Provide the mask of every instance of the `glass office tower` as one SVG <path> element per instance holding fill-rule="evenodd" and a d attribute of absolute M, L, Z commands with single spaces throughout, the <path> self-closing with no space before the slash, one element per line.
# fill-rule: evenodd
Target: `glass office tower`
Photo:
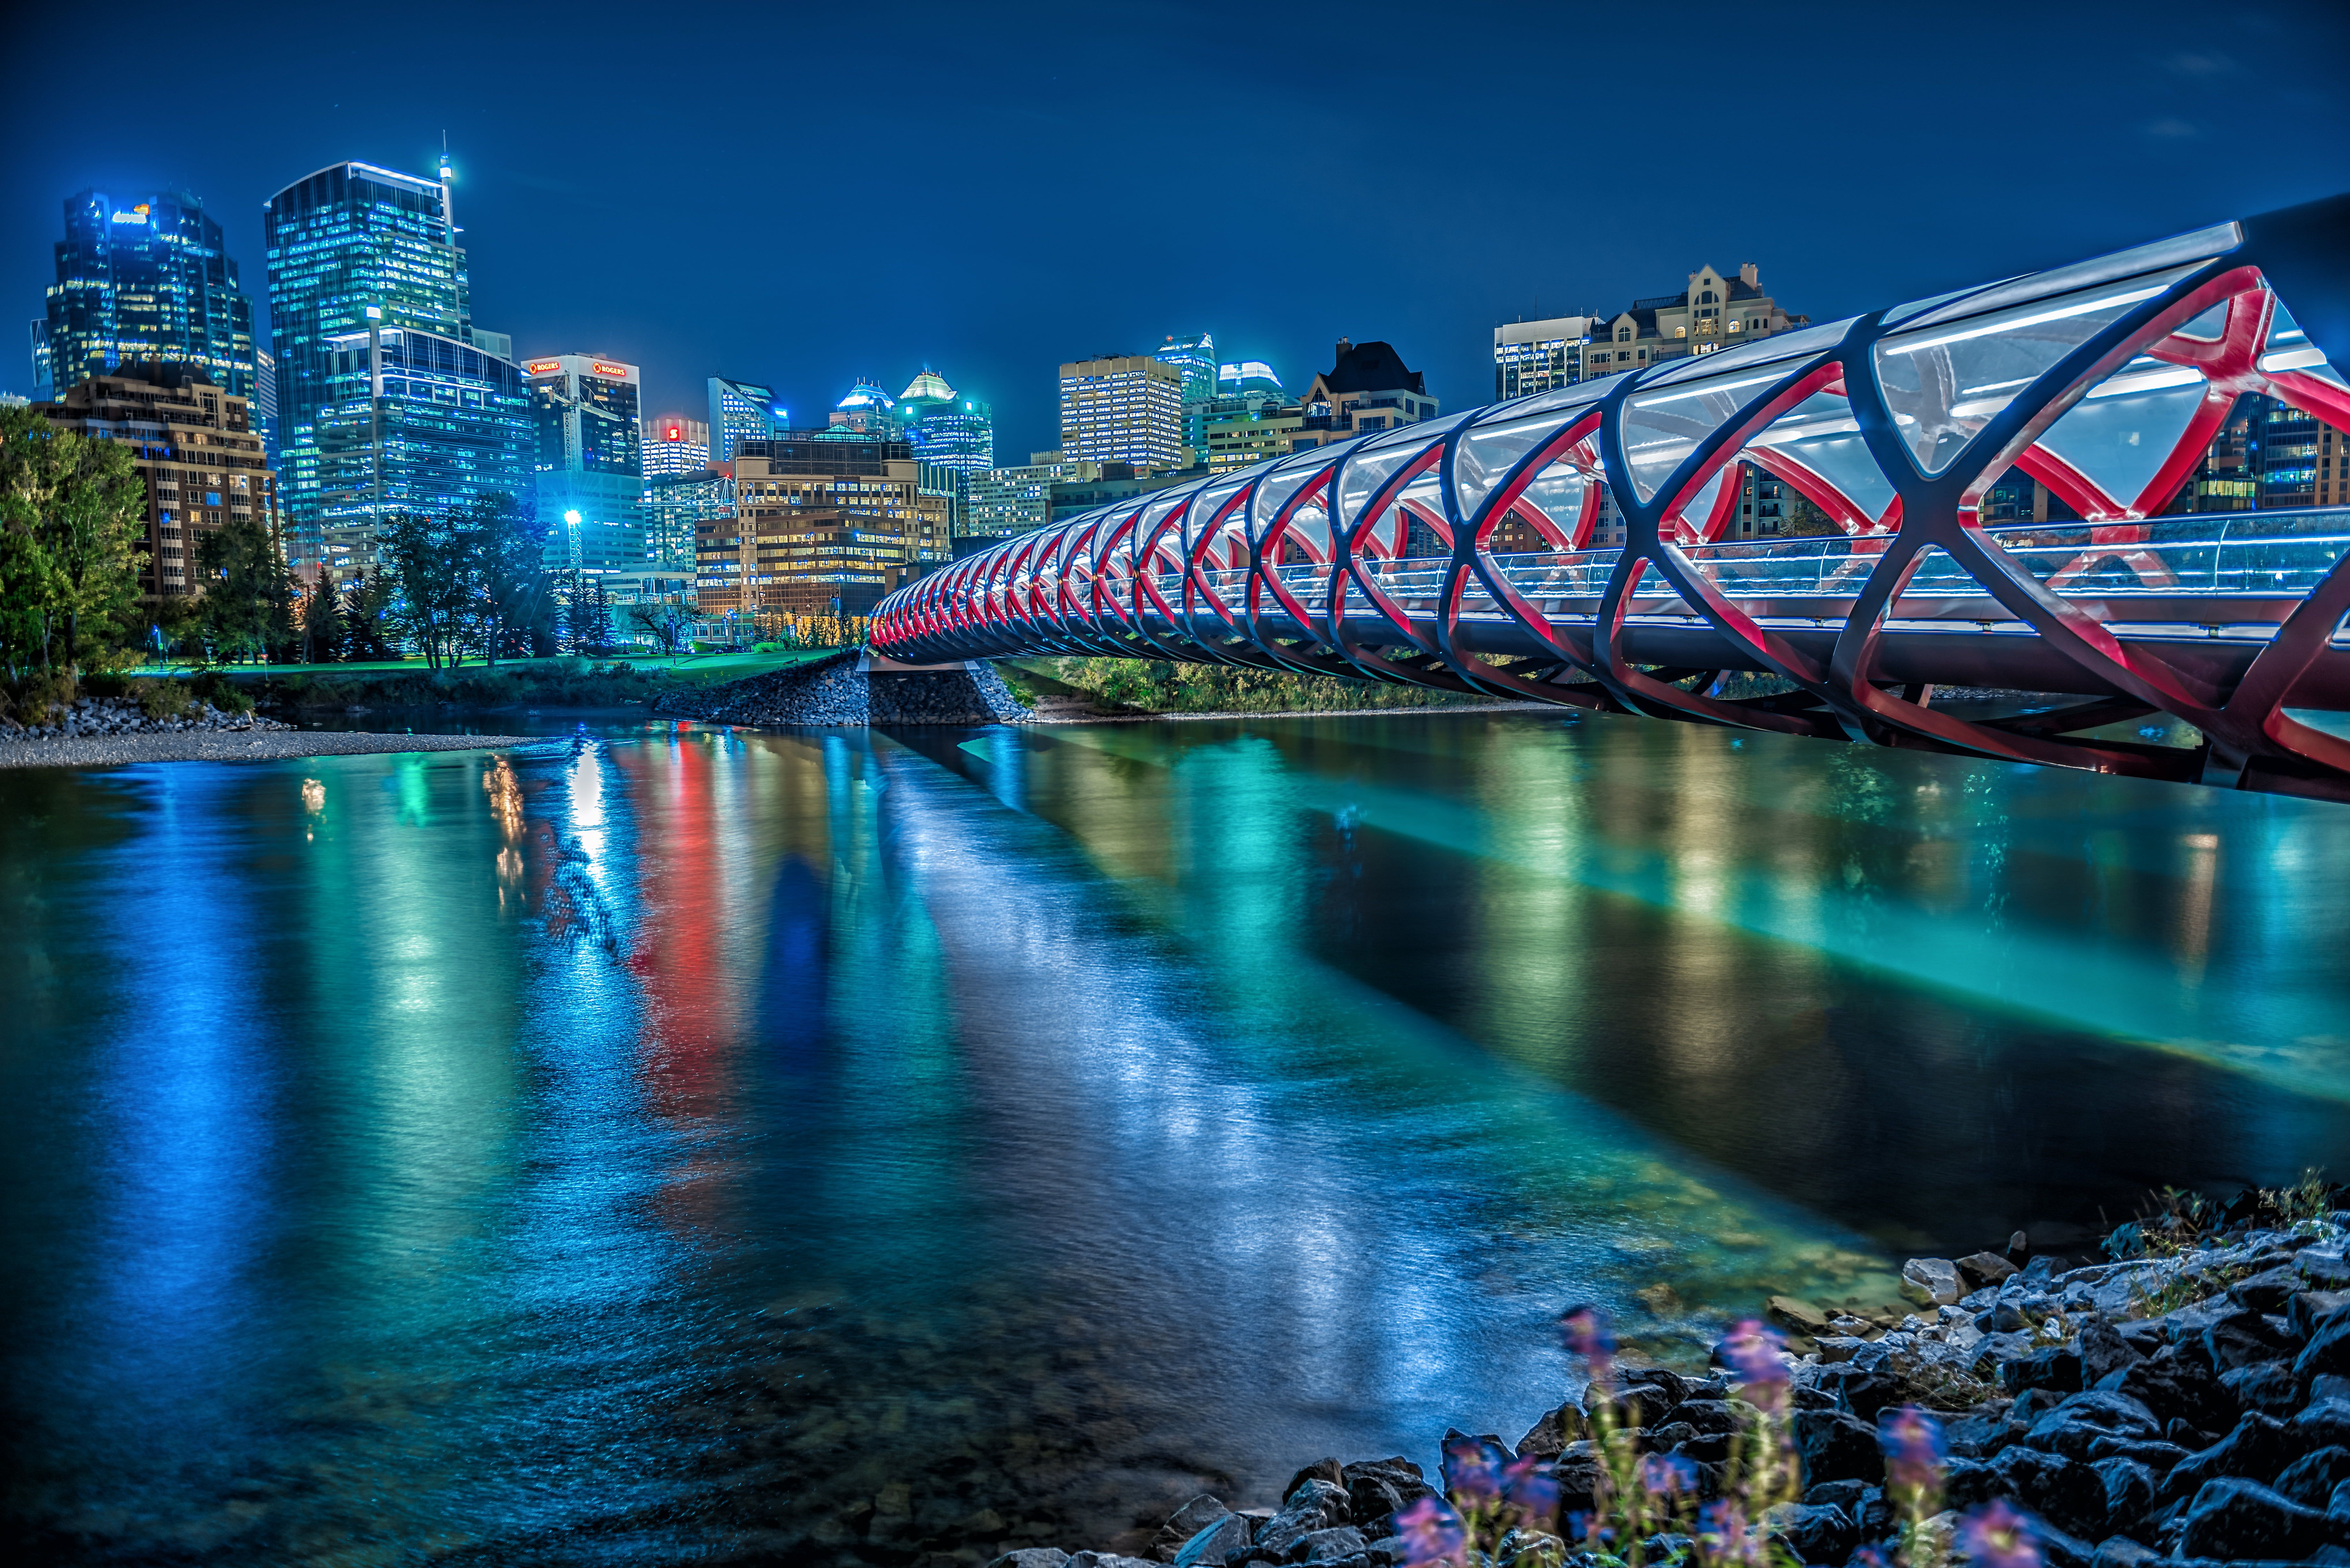
<path fill-rule="evenodd" d="M 715 377 L 709 379 L 709 463 L 714 468 L 732 462 L 742 441 L 766 441 L 787 423 L 771 388 L 759 384 Z"/>
<path fill-rule="evenodd" d="M 522 367 L 532 401 L 537 440 L 536 515 L 546 530 L 545 559 L 549 568 L 600 575 L 643 572 L 647 561 L 639 368 L 597 356 L 573 354 L 529 359 Z"/>
<path fill-rule="evenodd" d="M 47 312 L 34 327 L 36 398 L 57 396 L 81 380 L 141 363 L 190 365 L 234 396 L 255 395 L 255 355 L 251 304 L 241 289 L 236 265 L 225 255 L 221 225 L 203 211 L 199 199 L 183 192 L 123 198 L 88 189 L 64 202 L 65 238 L 54 246 L 56 281 L 46 288 Z"/>
<path fill-rule="evenodd" d="M 1204 461 L 1204 423 L 1208 403 L 1215 397 L 1218 369 L 1214 339 L 1210 332 L 1183 337 L 1169 337 L 1153 357 L 1175 368 L 1180 376 L 1181 441 L 1193 451 L 1194 462 Z"/>
<path fill-rule="evenodd" d="M 502 335 L 477 330 L 471 320 L 466 254 L 458 244 L 446 169 L 431 180 L 355 161 L 328 166 L 283 189 L 266 203 L 265 218 L 276 366 L 281 484 L 288 517 L 288 548 L 300 566 L 320 562 L 340 577 L 371 563 L 381 519 L 400 510 L 455 511 L 496 493 L 533 504 L 536 448 L 527 399 Z"/>

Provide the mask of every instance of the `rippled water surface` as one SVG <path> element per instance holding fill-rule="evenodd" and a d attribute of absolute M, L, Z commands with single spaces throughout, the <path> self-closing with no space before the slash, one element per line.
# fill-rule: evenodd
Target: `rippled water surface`
<path fill-rule="evenodd" d="M 1101 1542 L 1208 1484 L 1255 1502 L 1316 1454 L 1429 1453 L 1444 1425 L 1521 1431 L 1568 1383 L 1547 1324 L 1570 1302 L 1598 1299 L 1655 1355 L 1688 1355 L 1769 1288 L 1877 1303 L 1906 1250 L 1979 1247 L 2019 1226 L 2068 1247 L 2156 1183 L 2272 1181 L 2350 1158 L 2350 809 L 1634 721 L 1457 713 L 1354 720 L 761 736 L 611 724 L 508 752 L 0 774 L 0 1150 L 7 1518 L 47 1558 L 233 1563 L 916 1561 L 924 1550 Z"/>

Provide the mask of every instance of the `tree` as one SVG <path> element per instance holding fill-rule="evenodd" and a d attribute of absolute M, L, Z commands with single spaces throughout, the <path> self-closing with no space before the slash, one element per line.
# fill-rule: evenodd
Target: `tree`
<path fill-rule="evenodd" d="M 630 627 L 649 638 L 664 656 L 674 658 L 681 650 L 681 644 L 690 632 L 692 618 L 684 606 L 673 600 L 665 599 L 658 601 L 640 601 L 629 606 L 627 619 Z"/>
<path fill-rule="evenodd" d="M 207 533 L 198 541 L 196 560 L 203 589 L 199 623 L 215 655 L 224 660 L 248 654 L 259 661 L 295 640 L 293 582 L 274 534 L 257 521 L 234 520 Z"/>
<path fill-rule="evenodd" d="M 395 592 L 391 582 L 380 568 L 371 578 L 363 568 L 342 591 L 340 609 L 345 628 L 345 657 L 353 661 L 382 661 L 394 657 L 389 623 Z"/>
<path fill-rule="evenodd" d="M 472 535 L 455 517 L 436 518 L 418 514 L 400 514 L 388 520 L 378 540 L 386 572 L 396 581 L 398 593 L 389 618 L 423 650 L 430 670 L 462 663 L 463 622 L 472 595 Z"/>
<path fill-rule="evenodd" d="M 492 668 L 502 652 L 511 655 L 530 645 L 532 629 L 546 596 L 547 576 L 544 568 L 545 530 L 507 494 L 498 493 L 481 498 L 471 507 L 466 524 L 472 537 L 471 555 L 477 570 L 481 646 Z"/>
<path fill-rule="evenodd" d="M 320 577 L 310 585 L 303 596 L 299 619 L 304 663 L 330 662 L 338 656 L 346 637 L 345 620 L 340 607 L 340 596 L 322 570 Z"/>
<path fill-rule="evenodd" d="M 61 431 L 25 405 L 0 408 L 0 530 L 13 540 L 0 550 L 0 632 L 12 680 L 36 664 L 78 672 L 85 632 L 109 640 L 138 599 L 137 545 L 144 530 L 145 492 L 129 449 L 110 441 Z"/>

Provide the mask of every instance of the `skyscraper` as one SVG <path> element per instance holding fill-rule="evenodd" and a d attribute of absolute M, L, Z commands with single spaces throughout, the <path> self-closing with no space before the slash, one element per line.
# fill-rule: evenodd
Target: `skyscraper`
<path fill-rule="evenodd" d="M 1193 450 L 1195 462 L 1204 455 L 1204 423 L 1208 405 L 1217 393 L 1218 367 L 1213 335 L 1205 332 L 1187 337 L 1169 337 L 1153 357 L 1175 368 L 1180 375 L 1181 427 L 1180 441 Z"/>
<path fill-rule="evenodd" d="M 536 515 L 546 533 L 545 561 L 549 567 L 602 575 L 642 571 L 647 558 L 639 418 L 640 385 L 638 367 L 591 355 L 568 354 L 529 359 L 522 368 L 531 399 L 537 443 Z"/>
<path fill-rule="evenodd" d="M 879 385 L 861 378 L 828 415 L 828 431 L 845 437 L 889 437 L 896 402 Z"/>
<path fill-rule="evenodd" d="M 707 468 L 709 461 L 709 425 L 681 413 L 666 413 L 649 417 L 642 421 L 642 462 L 647 485 L 664 476 L 690 473 Z"/>
<path fill-rule="evenodd" d="M 1140 469 L 1163 470 L 1180 467 L 1182 375 L 1175 366 L 1152 356 L 1126 356 L 1065 363 L 1060 367 L 1061 462 L 1125 462 Z"/>
<path fill-rule="evenodd" d="M 784 411 L 776 407 L 773 389 L 760 384 L 715 377 L 709 379 L 709 462 L 713 468 L 731 462 L 741 441 L 765 441 L 785 425 Z"/>
<path fill-rule="evenodd" d="M 36 397 L 47 397 L 88 379 L 144 363 L 185 365 L 240 399 L 253 396 L 255 367 L 251 304 L 240 286 L 236 265 L 225 255 L 222 228 L 189 192 L 164 192 L 130 200 L 88 189 L 64 202 L 66 237 L 54 246 L 56 281 L 47 288 L 47 316 L 34 325 Z"/>
<path fill-rule="evenodd" d="M 471 321 L 466 255 L 456 241 L 446 168 L 433 181 L 355 161 L 329 166 L 287 186 L 268 202 L 265 216 L 278 386 L 278 441 L 291 553 L 300 566 L 321 561 L 338 576 L 373 561 L 376 535 L 384 519 L 400 511 L 448 512 L 495 493 L 531 503 L 536 445 L 526 395 L 503 335 L 479 331 Z"/>
<path fill-rule="evenodd" d="M 965 533 L 972 480 L 993 468 L 993 439 L 991 405 L 961 394 L 936 372 L 926 369 L 909 384 L 895 404 L 895 420 L 922 469 L 924 488 L 951 494 L 954 502 L 954 533 Z"/>

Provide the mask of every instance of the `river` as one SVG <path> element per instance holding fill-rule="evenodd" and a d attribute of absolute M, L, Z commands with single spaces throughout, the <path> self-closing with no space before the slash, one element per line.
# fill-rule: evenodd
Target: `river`
<path fill-rule="evenodd" d="M 2341 806 L 1632 720 L 1457 713 L 1008 730 L 752 734 L 637 722 L 583 724 L 515 751 L 0 774 L 0 1208 L 9 1276 L 1 1329 L 10 1530 L 45 1560 L 317 1563 L 915 1561 L 927 1545 L 1100 1544 L 1204 1487 L 1254 1503 L 1318 1454 L 1430 1457 L 1448 1422 L 1513 1437 L 1572 1386 L 1551 1324 L 1568 1303 L 1602 1303 L 1638 1349 L 1689 1359 L 1770 1289 L 1882 1303 L 1902 1255 L 2001 1243 L 2012 1229 L 2079 1255 L 2157 1185 L 2276 1183 L 2350 1159 L 2350 813 Z"/>

